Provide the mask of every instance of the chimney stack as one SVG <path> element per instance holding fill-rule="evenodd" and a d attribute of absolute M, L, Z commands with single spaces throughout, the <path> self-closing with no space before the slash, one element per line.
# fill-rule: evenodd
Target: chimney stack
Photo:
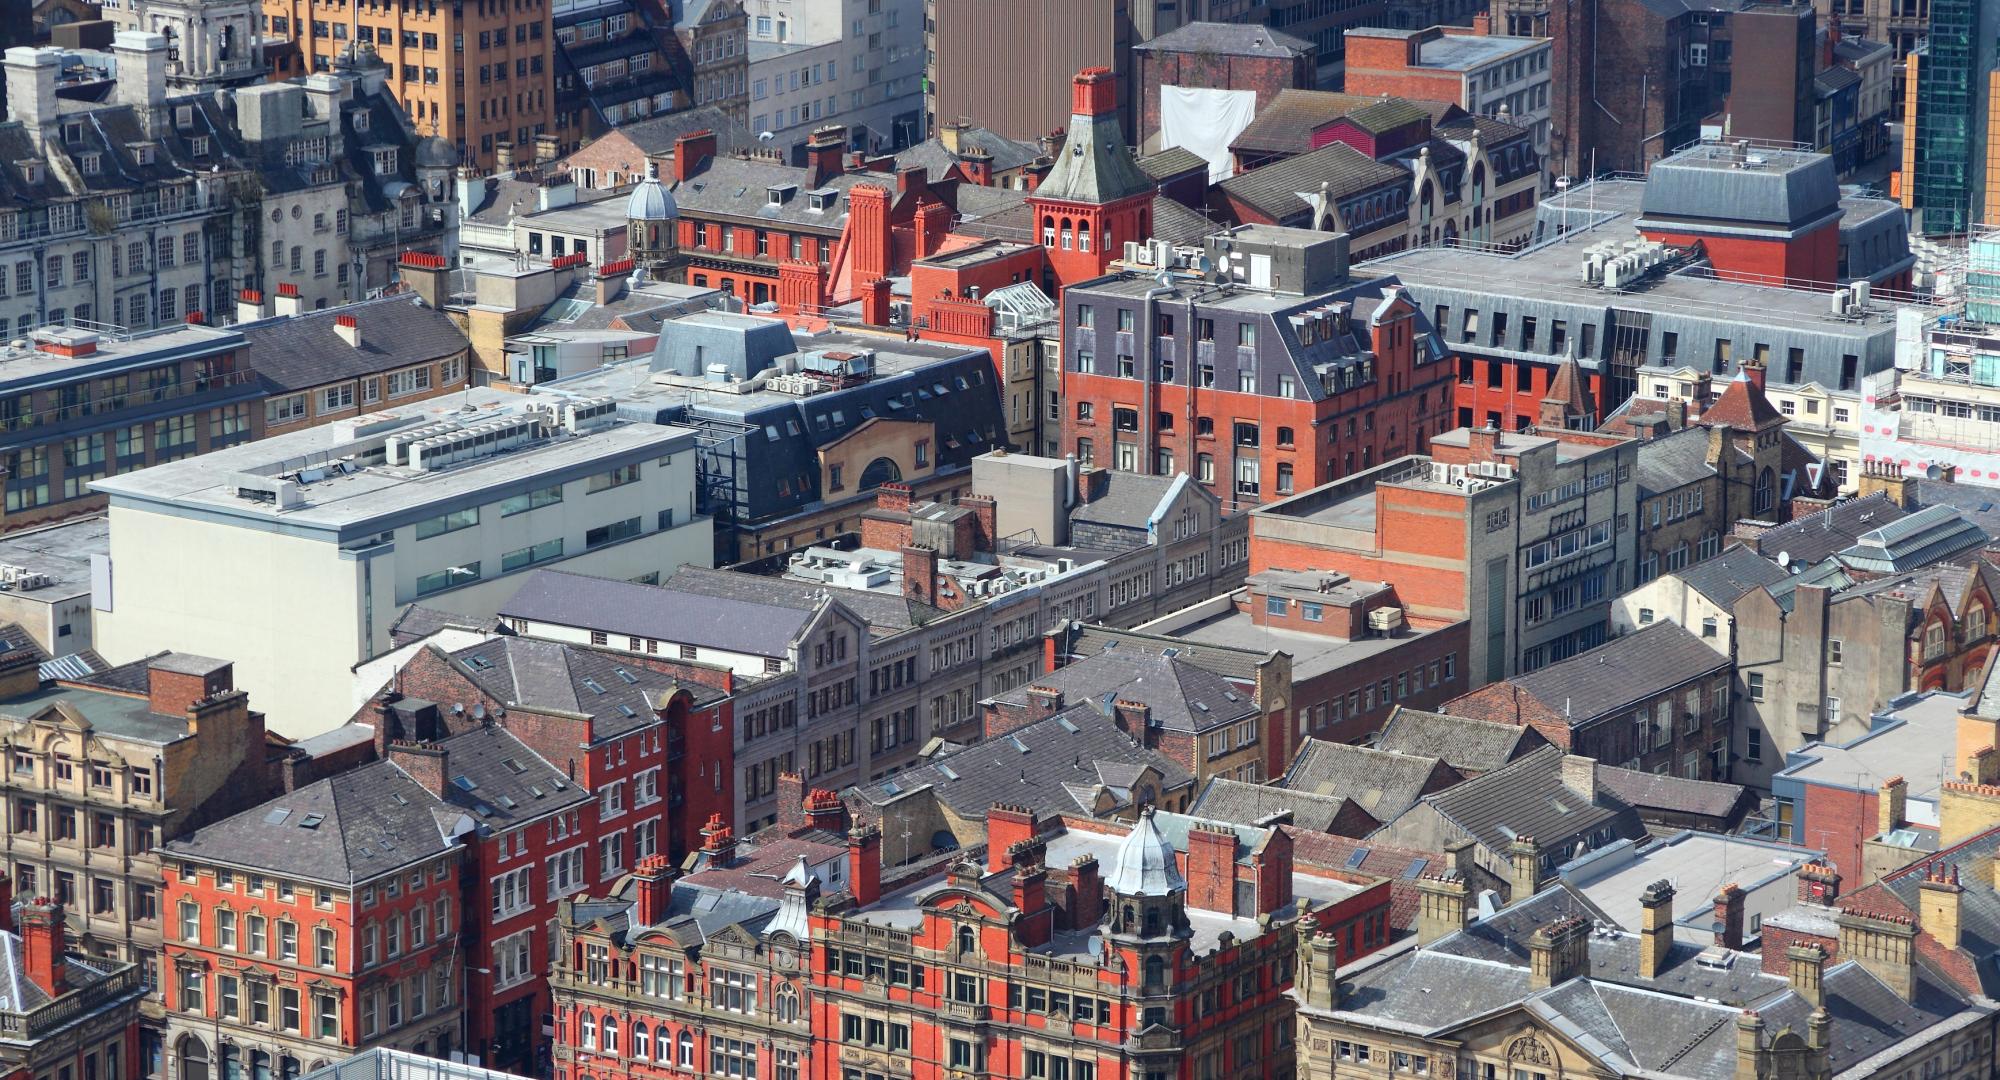
<path fill-rule="evenodd" d="M 1418 929 L 1418 945 L 1426 945 L 1464 929 L 1466 917 L 1469 888 L 1463 876 L 1454 870 L 1425 876 L 1417 882 L 1420 898 Z"/>
<path fill-rule="evenodd" d="M 253 289 L 243 289 L 239 293 L 235 319 L 239 323 L 251 322 L 264 318 L 263 301 L 263 292 Z"/>
<path fill-rule="evenodd" d="M 777 782 L 777 824 L 787 835 L 805 827 L 804 803 L 806 791 L 801 773 L 793 772 L 780 773 Z"/>
<path fill-rule="evenodd" d="M 1791 988 L 1815 1008 L 1822 1006 L 1825 1000 L 1823 978 L 1826 953 L 1822 946 L 1811 942 L 1800 942 L 1788 946 L 1786 950 Z"/>
<path fill-rule="evenodd" d="M 336 333 L 349 346 L 357 349 L 361 347 L 361 338 L 357 318 L 350 314 L 338 314 L 334 319 Z"/>
<path fill-rule="evenodd" d="M 1519 835 L 1510 843 L 1508 850 L 1510 895 L 1508 899 L 1510 903 L 1516 903 L 1532 895 L 1538 890 L 1540 873 L 1540 849 L 1538 844 L 1531 836 Z"/>
<path fill-rule="evenodd" d="M 1073 116 L 1098 117 L 1115 113 L 1117 105 L 1115 76 L 1111 68 L 1099 66 L 1082 69 L 1073 79 Z"/>
<path fill-rule="evenodd" d="M 442 798 L 446 795 L 450 775 L 448 750 L 440 744 L 400 740 L 390 742 L 388 757 L 390 761 L 407 774 L 415 782 L 433 795 Z"/>
<path fill-rule="evenodd" d="M 1733 883 L 1724 885 L 1714 900 L 1713 912 L 1716 944 L 1731 950 L 1739 950 L 1744 947 L 1745 927 L 1745 892 Z"/>
<path fill-rule="evenodd" d="M 637 921 L 642 926 L 649 927 L 658 925 L 665 920 L 672 892 L 669 877 L 670 864 L 665 856 L 653 855 L 641 861 L 635 871 L 636 891 L 635 900 Z"/>
<path fill-rule="evenodd" d="M 1640 931 L 1639 977 L 1648 980 L 1656 978 L 1666 967 L 1671 955 L 1674 932 L 1673 898 L 1676 892 L 1667 880 L 1659 880 L 1648 886 L 1639 897 L 1642 908 Z"/>
<path fill-rule="evenodd" d="M 1594 804 L 1596 797 L 1596 771 L 1598 763 L 1594 758 L 1572 754 L 1564 757 L 1559 768 L 1560 780 L 1563 786 L 1578 794 Z"/>
<path fill-rule="evenodd" d="M 168 43 L 162 34 L 138 30 L 122 30 L 115 33 L 111 50 L 117 62 L 117 72 L 112 97 L 114 104 L 131 107 L 147 134 L 156 138 L 162 135 L 164 105 L 167 93 L 166 70 L 168 58 Z"/>
<path fill-rule="evenodd" d="M 1531 965 L 1531 988 L 1546 989 L 1589 974 L 1589 922 L 1578 916 L 1565 916 L 1535 930 L 1528 940 Z"/>
<path fill-rule="evenodd" d="M 881 896 L 882 861 L 880 831 L 873 825 L 861 824 L 848 832 L 848 854 L 850 891 L 857 904 L 864 906 L 877 902 Z"/>
<path fill-rule="evenodd" d="M 4 60 L 7 113 L 8 119 L 21 122 L 38 149 L 45 149 L 57 120 L 58 109 L 56 87 L 61 61 L 62 50 L 49 47 L 36 48 L 23 46 L 6 49 Z"/>
<path fill-rule="evenodd" d="M 717 137 L 712 129 L 703 129 L 679 136 L 675 141 L 672 157 L 672 181 L 676 184 L 683 182 L 705 170 L 706 162 L 717 155 Z"/>
<path fill-rule="evenodd" d="M 34 984 L 52 997 L 59 996 L 67 990 L 66 951 L 66 925 L 62 907 L 46 897 L 38 897 L 23 903 L 16 913 L 24 973 Z"/>
<path fill-rule="evenodd" d="M 849 828 L 849 817 L 845 806 L 835 792 L 825 789 L 814 789 L 806 796 L 805 809 L 806 824 L 810 828 L 836 834 L 845 834 Z"/>
<path fill-rule="evenodd" d="M 1878 793 L 1878 834 L 1886 834 L 1902 827 L 1906 821 L 1907 783 L 1904 777 L 1898 775 L 1883 782 Z"/>
<path fill-rule="evenodd" d="M 1928 868 L 1919 890 L 1919 926 L 1947 949 L 1959 949 L 1962 939 L 1962 907 L 1964 891 L 1956 864 L 1947 867 L 1939 861 Z"/>
<path fill-rule="evenodd" d="M 833 178 L 841 175 L 847 139 L 847 127 L 840 125 L 833 125 L 813 131 L 806 142 L 806 157 L 812 186 L 816 188 L 825 185 Z"/>
<path fill-rule="evenodd" d="M 735 862 L 735 842 L 732 828 L 725 823 L 721 815 L 717 813 L 711 815 L 700 832 L 709 867 L 728 867 Z"/>
<path fill-rule="evenodd" d="M 289 283 L 280 283 L 277 288 L 277 293 L 274 303 L 275 315 L 289 317 L 301 315 L 304 310 L 303 300 L 297 285 Z"/>
<path fill-rule="evenodd" d="M 1009 851 L 1017 843 L 1032 840 L 1039 834 L 1039 820 L 1035 810 L 1022 805 L 995 803 L 989 810 L 987 816 L 987 869 L 989 873 L 999 873 L 1013 864 Z"/>

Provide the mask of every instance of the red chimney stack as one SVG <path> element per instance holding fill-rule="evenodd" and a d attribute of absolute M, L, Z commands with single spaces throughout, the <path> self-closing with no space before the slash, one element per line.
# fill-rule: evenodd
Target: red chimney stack
<path fill-rule="evenodd" d="M 22 964 L 28 977 L 39 987 L 54 998 L 66 991 L 66 927 L 62 908 L 49 898 L 39 897 L 22 906 L 18 914 L 18 934 L 21 940 Z"/>
<path fill-rule="evenodd" d="M 856 902 L 864 906 L 878 901 L 881 896 L 881 868 L 880 831 L 871 825 L 860 825 L 848 833 L 848 852 L 850 891 Z"/>
<path fill-rule="evenodd" d="M 636 889 L 635 901 L 638 921 L 645 926 L 656 926 L 664 920 L 671 894 L 671 886 L 668 880 L 670 864 L 665 856 L 655 855 L 642 860 L 635 871 Z"/>
<path fill-rule="evenodd" d="M 1081 70 L 1073 79 L 1073 114 L 1092 117 L 1110 114 L 1116 110 L 1116 84 L 1113 70 L 1107 67 L 1092 67 Z"/>

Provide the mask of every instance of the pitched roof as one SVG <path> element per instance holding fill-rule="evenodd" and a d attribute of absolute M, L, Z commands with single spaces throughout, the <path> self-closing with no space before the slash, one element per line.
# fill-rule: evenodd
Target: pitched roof
<path fill-rule="evenodd" d="M 1882 524 L 1858 536 L 1852 545 L 1835 553 L 1843 566 L 1878 574 L 1894 573 L 1928 566 L 1941 560 L 1982 548 L 1991 539 L 1981 527 L 1963 517 L 1955 507 L 1939 505 L 1929 507 Z"/>
<path fill-rule="evenodd" d="M 1619 637 L 1575 657 L 1515 677 L 1513 681 L 1549 709 L 1561 713 L 1573 727 L 1617 712 L 1651 697 L 1729 666 L 1729 660 L 1686 629 L 1664 619 Z"/>
<path fill-rule="evenodd" d="M 939 609 L 894 593 L 830 586 L 820 583 L 684 564 L 666 579 L 662 587 L 691 595 L 748 602 L 812 612 L 828 597 L 861 619 L 878 635 L 911 629 L 943 614 Z"/>
<path fill-rule="evenodd" d="M 1319 192 L 1323 183 L 1329 197 L 1338 198 L 1388 185 L 1409 183 L 1410 172 L 1398 165 L 1380 162 L 1344 143 L 1333 143 L 1309 152 L 1274 162 L 1230 177 L 1218 185 L 1223 192 L 1280 223 L 1312 210 L 1303 194 Z"/>
<path fill-rule="evenodd" d="M 1259 664 L 1270 656 L 1271 652 L 1192 641 L 1186 639 L 1088 624 L 1080 627 L 1066 628 L 1067 634 L 1060 648 L 1069 655 L 1076 657 L 1091 656 L 1110 649 L 1125 648 L 1160 651 L 1170 650 L 1181 659 L 1204 667 L 1228 678 L 1244 682 L 1254 681 Z"/>
<path fill-rule="evenodd" d="M 1206 170 L 1208 165 L 1207 160 L 1187 148 L 1177 146 L 1138 158 L 1136 163 L 1140 169 L 1153 179 L 1160 180 L 1186 172 L 1197 170 Z"/>
<path fill-rule="evenodd" d="M 811 620 L 811 611 L 789 606 L 712 596 L 695 601 L 682 590 L 546 569 L 531 571 L 513 595 L 500 606 L 499 616 L 601 630 L 610 634 L 679 642 L 776 659 L 783 658 Z"/>
<path fill-rule="evenodd" d="M 1701 426 L 1690 426 L 1639 442 L 1635 472 L 1641 498 L 1648 498 L 1715 476 L 1715 470 L 1709 459 L 1709 430 Z"/>
<path fill-rule="evenodd" d="M 246 340 L 240 357 L 271 393 L 305 390 L 452 356 L 469 349 L 469 340 L 443 312 L 423 304 L 413 296 L 389 296 L 378 299 L 238 325 Z M 338 318 L 354 318 L 359 332 L 359 345 L 349 345 L 334 325 Z"/>
<path fill-rule="evenodd" d="M 449 654 L 473 683 L 495 700 L 532 709 L 546 709 L 593 717 L 593 737 L 606 740 L 654 723 L 658 707 L 676 691 L 687 690 L 697 704 L 707 704 L 724 696 L 721 690 L 677 678 L 613 651 L 568 643 L 509 636 L 498 636 Z"/>
<path fill-rule="evenodd" d="M 1225 226 L 1209 218 L 1202 213 L 1165 196 L 1155 196 L 1152 205 L 1152 238 L 1173 244 L 1192 244 L 1224 230 Z"/>
<path fill-rule="evenodd" d="M 887 187 L 894 181 L 878 173 L 842 173 L 827 178 L 823 184 L 813 184 L 813 170 L 759 157 L 718 156 L 703 170 L 674 185 L 672 194 L 683 215 L 696 214 L 718 216 L 753 222 L 769 222 L 836 233 L 844 228 L 848 213 L 847 192 L 857 184 L 870 183 Z M 816 210 L 808 193 L 825 189 L 838 194 Z M 783 201 L 773 201 L 769 192 L 775 188 L 790 188 Z"/>
<path fill-rule="evenodd" d="M 752 143 L 751 134 L 744 125 L 734 120 L 727 111 L 712 105 L 695 108 L 653 117 L 617 126 L 612 133 L 629 140 L 642 151 L 649 154 L 667 153 L 673 150 L 677 139 L 683 135 L 705 130 L 712 131 L 716 137 L 716 154 L 725 155 Z"/>
<path fill-rule="evenodd" d="M 1116 113 L 1092 118 L 1075 114 L 1055 162 L 1033 193 L 1038 198 L 1102 205 L 1154 190 L 1153 180 L 1137 167 L 1130 147 L 1126 142 Z"/>
<path fill-rule="evenodd" d="M 1628 804 L 1643 812 L 1649 810 L 1689 814 L 1715 818 L 1729 818 L 1749 795 L 1749 790 L 1741 785 L 1702 780 L 1601 765 L 1597 769 L 1597 783 Z"/>
<path fill-rule="evenodd" d="M 1373 831 L 1381 821 L 1346 795 L 1326 795 L 1305 791 L 1216 777 L 1211 779 L 1199 798 L 1189 809 L 1189 814 L 1226 822 L 1263 825 L 1277 817 L 1288 816 L 1290 824 L 1314 832 L 1338 832 L 1344 835 L 1361 836 Z"/>
<path fill-rule="evenodd" d="M 1258 23 L 1201 22 L 1192 22 L 1133 46 L 1134 51 L 1188 52 L 1228 56 L 1252 56 L 1270 58 L 1285 58 L 1305 56 L 1316 51 L 1316 45 L 1303 39 Z"/>
<path fill-rule="evenodd" d="M 1348 112 L 1343 119 L 1361 130 L 1374 134 L 1379 134 L 1430 118 L 1429 111 L 1408 100 L 1399 98 L 1387 98 Z"/>
<path fill-rule="evenodd" d="M 1144 530 L 1173 497 L 1190 486 L 1191 482 L 1185 473 L 1169 477 L 1151 476 L 1117 470 L 1105 470 L 1099 479 L 1105 490 L 1089 502 L 1072 508 L 1070 515 L 1073 522 L 1087 522 L 1135 530 Z"/>
<path fill-rule="evenodd" d="M 1736 600 L 1754 589 L 1775 584 L 1789 576 L 1785 569 L 1740 543 L 1733 543 L 1720 554 L 1673 573 L 1686 585 L 1725 610 L 1733 606 Z"/>
<path fill-rule="evenodd" d="M 198 829 L 165 846 L 174 855 L 287 875 L 312 881 L 353 884 L 452 852 L 461 830 L 475 827 L 469 814 L 448 806 L 390 761 L 377 761 L 305 786 L 262 805 Z"/>
<path fill-rule="evenodd" d="M 871 804 L 882 806 L 928 787 L 940 801 L 965 817 L 982 817 L 995 802 L 1024 805 L 1043 813 L 1097 813 L 1103 797 L 1111 809 L 1158 801 L 1161 794 L 1192 783 L 1192 775 L 1174 759 L 1138 744 L 1095 701 L 1079 704 L 1001 735 L 909 767 L 892 777 L 857 787 L 854 792 Z M 1150 796 L 1134 788 L 1147 767 L 1159 773 L 1161 787 Z"/>
<path fill-rule="evenodd" d="M 1379 101 L 1376 96 L 1290 88 L 1285 88 L 1260 111 L 1231 144 L 1230 150 L 1258 153 L 1303 153 L 1310 148 L 1313 130 L 1329 121 Z"/>
<path fill-rule="evenodd" d="M 1552 745 L 1536 751 L 1500 769 L 1426 797 L 1423 801 L 1468 832 L 1488 851 L 1502 851 L 1515 836 L 1532 836 L 1546 849 L 1608 828 L 1621 838 L 1637 838 L 1645 833 L 1634 811 L 1601 788 L 1594 801 L 1562 784 L 1563 751 Z"/>
<path fill-rule="evenodd" d="M 1740 368 L 1725 390 L 1702 415 L 1702 421 L 1710 426 L 1726 424 L 1743 431 L 1757 431 L 1773 424 L 1785 423 L 1784 418 L 1771 403 L 1761 387 L 1750 381 L 1744 371 Z"/>
<path fill-rule="evenodd" d="M 1398 707 L 1394 709 L 1374 742 L 1377 749 L 1400 754 L 1438 758 L 1462 773 L 1473 774 L 1490 772 L 1546 743 L 1535 729 L 1519 724 Z"/>
<path fill-rule="evenodd" d="M 927 182 L 934 183 L 944 180 L 968 153 L 983 153 L 991 158 L 990 167 L 994 173 L 1004 173 L 1030 163 L 1042 155 L 1041 146 L 1008 138 L 983 127 L 967 127 L 958 133 L 959 152 L 955 153 L 946 147 L 942 139 L 935 136 L 898 152 L 894 158 L 897 171 L 915 166 L 924 168 Z"/>
<path fill-rule="evenodd" d="M 1251 691 L 1189 660 L 1148 650 L 1110 648 L 1038 676 L 1028 683 L 990 699 L 1008 705 L 1027 706 L 1030 688 L 1043 687 L 1060 690 L 1068 701 L 1095 699 L 1100 701 L 1128 700 L 1149 707 L 1149 722 L 1176 733 L 1200 733 L 1232 724 L 1258 713 Z"/>
<path fill-rule="evenodd" d="M 1279 825 L 1278 829 L 1293 841 L 1295 865 L 1301 873 L 1317 868 L 1388 879 L 1391 883 L 1390 923 L 1394 928 L 1407 929 L 1414 927 L 1420 906 L 1420 894 L 1415 883 L 1429 870 L 1434 873 L 1449 866 L 1446 854 L 1369 840 L 1307 830 L 1291 825 Z M 1467 879 L 1475 895 L 1484 890 L 1504 888 L 1504 882 L 1476 862 L 1467 859 Z"/>
<path fill-rule="evenodd" d="M 1391 821 L 1428 793 L 1447 787 L 1459 780 L 1461 775 L 1440 759 L 1401 754 L 1370 748 L 1309 738 L 1304 741 L 1284 775 L 1275 782 L 1281 787 L 1320 795 L 1350 798 L 1380 821 Z"/>
<path fill-rule="evenodd" d="M 1781 553 L 1788 554 L 1791 562 L 1809 567 L 1854 544 L 1862 534 L 1905 516 L 1907 512 L 1883 493 L 1878 492 L 1835 505 L 1761 532 L 1748 542 L 1765 557 L 1774 559 Z"/>

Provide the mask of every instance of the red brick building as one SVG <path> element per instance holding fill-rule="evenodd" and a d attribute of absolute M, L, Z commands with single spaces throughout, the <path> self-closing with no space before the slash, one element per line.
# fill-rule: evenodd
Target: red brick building
<path fill-rule="evenodd" d="M 0 877 L 0 959 L 10 974 L 10 985 L 0 1017 L 10 1033 L 0 1049 L 0 1075 L 9 1080 L 62 1077 L 103 1078 L 141 1076 L 145 1066 L 140 1054 L 139 1018 L 141 1001 L 147 990 L 138 966 L 72 952 L 66 932 L 63 908 L 46 897 L 14 902 L 8 878 Z M 87 965 L 72 963 L 72 957 L 91 960 Z"/>
<path fill-rule="evenodd" d="M 1128 241 L 1142 241 L 1151 237 L 1154 184 L 1135 163 L 1118 119 L 1115 78 L 1109 68 L 1087 68 L 1072 79 L 1073 109 L 1066 139 L 1053 167 L 1027 198 L 1035 230 L 1060 288 L 1100 276 Z"/>
<path fill-rule="evenodd" d="M 1248 506 L 1302 491 L 1426 447 L 1430 437 L 1453 427 L 1453 376 L 1422 312 L 1404 298 L 1393 278 L 1354 283 L 1346 276 L 1344 237 L 1253 225 L 1210 238 L 1208 259 L 1242 284 L 1234 289 L 1211 289 L 1196 275 L 1177 270 L 1164 287 L 1153 276 L 1127 272 L 1074 285 L 1063 298 L 1062 446 L 1084 463 L 1151 475 L 1188 473 L 1230 505 Z"/>

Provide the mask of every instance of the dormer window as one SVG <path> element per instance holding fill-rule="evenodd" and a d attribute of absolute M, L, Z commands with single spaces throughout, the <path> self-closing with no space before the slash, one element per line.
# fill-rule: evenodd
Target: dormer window
<path fill-rule="evenodd" d="M 809 209 L 816 211 L 824 211 L 832 208 L 838 198 L 837 193 L 824 190 L 809 192 Z"/>
<path fill-rule="evenodd" d="M 42 182 L 43 176 L 43 163 L 38 159 L 33 159 L 16 162 L 25 183 L 32 184 L 38 184 Z"/>
<path fill-rule="evenodd" d="M 178 129 L 186 129 L 192 126 L 193 120 L 193 107 L 189 105 L 176 106 L 175 113 L 175 124 Z"/>
<path fill-rule="evenodd" d="M 91 176 L 98 175 L 101 171 L 101 157 L 99 153 L 92 152 L 78 155 L 79 166 L 84 175 Z"/>
<path fill-rule="evenodd" d="M 157 148 L 155 144 L 149 143 L 136 143 L 128 145 L 135 163 L 141 166 L 148 166 L 154 164 Z"/>
<path fill-rule="evenodd" d="M 70 121 L 62 124 L 62 138 L 67 143 L 77 143 L 83 140 L 83 126 L 80 122 Z"/>
<path fill-rule="evenodd" d="M 189 139 L 190 152 L 193 157 L 206 157 L 209 152 L 209 136 L 194 136 Z"/>
<path fill-rule="evenodd" d="M 394 173 L 397 167 L 397 150 L 393 147 L 374 150 L 374 165 L 377 175 L 388 175 Z"/>
<path fill-rule="evenodd" d="M 353 127 L 356 132 L 365 132 L 370 130 L 371 113 L 365 110 L 353 113 Z"/>

